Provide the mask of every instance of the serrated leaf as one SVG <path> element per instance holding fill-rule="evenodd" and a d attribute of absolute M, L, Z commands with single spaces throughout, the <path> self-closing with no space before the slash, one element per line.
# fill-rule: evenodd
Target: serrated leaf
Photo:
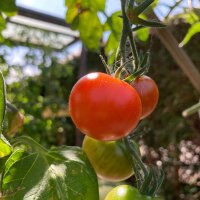
<path fill-rule="evenodd" d="M 183 40 L 179 45 L 181 47 L 187 44 L 194 35 L 200 32 L 200 22 L 197 23 L 191 26 L 188 30 L 188 31 Z"/>
<path fill-rule="evenodd" d="M 97 179 L 96 175 L 83 151 L 78 147 L 66 147 L 54 148 L 46 152 L 35 147 L 35 151 L 31 153 L 28 153 L 21 149 L 16 150 L 9 158 L 6 163 L 2 177 L 1 191 L 4 199 L 7 200 L 34 200 L 48 200 L 52 199 L 67 200 L 99 200 Z"/>
<path fill-rule="evenodd" d="M 16 12 L 17 10 L 16 3 L 15 5 L 15 0 L 0 0 L 0 11 L 5 12 Z"/>
<path fill-rule="evenodd" d="M 12 152 L 12 148 L 8 141 L 7 140 L 3 135 L 4 134 L 1 134 L 0 139 L 0 159 L 7 156 Z"/>
<path fill-rule="evenodd" d="M 3 76 L 1 72 L 0 73 L 0 134 L 2 133 L 3 127 L 3 123 L 5 115 L 6 103 L 6 95 L 5 84 Z"/>
<path fill-rule="evenodd" d="M 95 50 L 99 50 L 100 45 L 100 41 L 102 37 L 103 32 L 103 28 L 98 17 L 96 13 L 89 12 L 85 12 L 80 15 L 79 14 L 78 28 L 80 35 L 81 40 L 82 40 L 88 49 Z"/>

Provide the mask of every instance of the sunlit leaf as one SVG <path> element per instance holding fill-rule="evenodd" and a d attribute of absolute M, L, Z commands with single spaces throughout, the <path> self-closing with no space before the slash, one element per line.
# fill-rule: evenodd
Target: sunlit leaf
<path fill-rule="evenodd" d="M 66 14 L 66 22 L 70 24 L 71 23 L 72 23 L 75 18 L 78 14 L 78 9 L 75 7 L 73 7 L 69 9 L 68 10 Z"/>
<path fill-rule="evenodd" d="M 97 15 L 95 14 L 97 13 L 87 12 L 83 12 L 79 17 L 78 29 L 80 33 L 80 37 L 88 49 L 97 50 L 99 49 L 100 45 L 100 41 L 102 37 L 103 32 L 103 28 Z"/>
<path fill-rule="evenodd" d="M 3 135 L 4 134 L 1 134 L 0 139 L 0 159 L 7 156 L 12 152 L 12 148 L 8 141 L 6 139 Z"/>
<path fill-rule="evenodd" d="M 194 35 L 200 32 L 200 22 L 199 22 L 197 23 L 196 23 L 190 27 L 188 31 L 183 40 L 179 45 L 181 47 L 187 44 Z"/>
<path fill-rule="evenodd" d="M 48 200 L 52 199 L 67 200 L 97 200 L 99 199 L 97 178 L 86 156 L 79 147 L 66 147 L 54 148 L 48 151 L 45 150 L 40 147 L 30 138 L 22 138 L 31 144 L 34 151 L 28 153 L 21 149 L 16 150 L 9 158 L 6 163 L 2 178 L 2 182 L 1 189 L 4 200 L 22 200 L 20 199 L 31 200 L 35 199 L 40 200 Z"/>
<path fill-rule="evenodd" d="M 121 12 L 115 12 L 108 18 L 105 24 L 105 29 L 107 30 L 111 30 L 111 32 L 106 45 L 105 50 L 106 55 L 109 57 L 108 62 L 110 64 L 114 61 L 115 53 L 119 43 L 121 35 L 122 25 L 122 20 L 119 16 Z"/>
<path fill-rule="evenodd" d="M 139 40 L 143 41 L 147 41 L 149 37 L 149 28 L 143 28 L 139 30 L 137 30 L 136 34 L 139 39 Z"/>

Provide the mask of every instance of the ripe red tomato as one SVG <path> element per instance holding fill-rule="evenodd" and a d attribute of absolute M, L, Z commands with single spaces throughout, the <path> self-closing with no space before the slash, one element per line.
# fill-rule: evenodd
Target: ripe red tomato
<path fill-rule="evenodd" d="M 141 119 L 145 118 L 146 117 L 152 113 L 156 106 L 158 101 L 159 96 L 159 92 L 156 84 L 154 81 L 154 80 L 147 76 L 144 75 L 137 78 L 131 84 L 137 91 L 141 99 L 142 105 L 142 112 Z"/>
<path fill-rule="evenodd" d="M 141 114 L 142 109 L 141 105 L 141 101 L 139 96 L 135 89 L 125 82 L 121 80 L 115 78 L 103 73 L 95 72 L 97 73 L 91 73 L 81 78 L 74 86 L 71 92 L 69 99 L 69 111 L 73 121 L 77 127 L 85 134 L 96 139 L 101 140 L 116 140 L 121 138 L 127 135 L 135 128 L 139 121 Z"/>
<path fill-rule="evenodd" d="M 82 147 L 87 156 L 91 163 L 98 177 L 105 180 L 115 182 L 117 182 L 125 180 L 131 176 L 132 176 L 134 172 L 130 161 L 129 154 L 127 154 L 125 144 L 120 141 L 102 141 L 96 140 L 87 136 L 85 136 Z"/>

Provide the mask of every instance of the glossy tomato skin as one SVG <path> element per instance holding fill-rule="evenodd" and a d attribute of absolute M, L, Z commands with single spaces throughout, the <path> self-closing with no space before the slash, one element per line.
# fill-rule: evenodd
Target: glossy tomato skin
<path fill-rule="evenodd" d="M 129 185 L 121 185 L 119 186 L 118 186 L 111 190 L 106 197 L 105 200 L 144 200 L 140 194 L 137 189 Z"/>
<path fill-rule="evenodd" d="M 109 192 L 106 197 L 105 200 L 163 200 L 162 198 L 158 197 L 153 197 L 147 196 L 140 194 L 138 190 L 135 188 L 129 185 L 120 185 L 116 187 Z"/>
<path fill-rule="evenodd" d="M 131 84 L 137 91 L 141 99 L 142 105 L 142 112 L 141 119 L 145 118 L 151 114 L 154 110 L 157 104 L 159 96 L 159 93 L 158 88 L 154 80 L 147 76 L 144 75 L 137 78 Z"/>
<path fill-rule="evenodd" d="M 115 78 L 103 73 L 95 72 L 96 73 L 91 73 L 83 77 L 76 83 L 72 89 L 69 99 L 69 111 L 72 119 L 76 126 L 85 134 L 96 139 L 106 141 L 119 139 L 129 134 L 136 126 L 139 122 L 142 110 L 140 97 L 139 96 L 135 89 L 125 82 Z"/>
<path fill-rule="evenodd" d="M 91 163 L 98 177 L 105 180 L 113 182 L 117 182 L 125 180 L 134 174 L 134 172 L 132 166 L 130 162 L 129 154 L 127 154 L 126 149 L 124 143 L 123 143 L 119 141 L 102 141 L 96 140 L 87 136 L 85 136 L 82 147 L 87 156 Z"/>

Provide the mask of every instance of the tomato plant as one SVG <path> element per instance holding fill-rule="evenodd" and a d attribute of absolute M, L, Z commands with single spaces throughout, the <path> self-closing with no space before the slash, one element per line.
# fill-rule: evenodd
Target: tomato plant
<path fill-rule="evenodd" d="M 147 76 L 143 75 L 135 79 L 131 84 L 137 91 L 141 99 L 142 105 L 142 112 L 141 119 L 145 118 L 146 117 L 152 113 L 156 106 L 158 101 L 159 96 L 159 92 L 156 84 L 154 81 L 154 80 Z"/>
<path fill-rule="evenodd" d="M 129 156 L 126 151 L 127 151 L 125 145 L 120 141 L 102 141 L 96 140 L 87 136 L 85 136 L 83 143 L 83 149 L 85 152 L 90 161 L 98 176 L 100 178 L 110 181 L 121 181 L 126 179 L 133 175 L 134 172 L 131 164 Z"/>
<path fill-rule="evenodd" d="M 73 121 L 78 128 L 85 134 L 96 139 L 101 140 L 116 140 L 121 138 L 127 135 L 135 128 L 139 121 L 142 111 L 141 102 L 140 98 L 135 89 L 125 82 L 116 78 L 115 78 L 103 73 L 97 72 L 88 74 L 80 79 L 73 87 L 69 99 L 69 111 Z"/>
<path fill-rule="evenodd" d="M 153 197 L 147 196 L 140 194 L 138 190 L 135 188 L 129 185 L 120 185 L 116 187 L 109 192 L 106 197 L 105 200 L 162 200 L 161 198 L 157 197 Z"/>

